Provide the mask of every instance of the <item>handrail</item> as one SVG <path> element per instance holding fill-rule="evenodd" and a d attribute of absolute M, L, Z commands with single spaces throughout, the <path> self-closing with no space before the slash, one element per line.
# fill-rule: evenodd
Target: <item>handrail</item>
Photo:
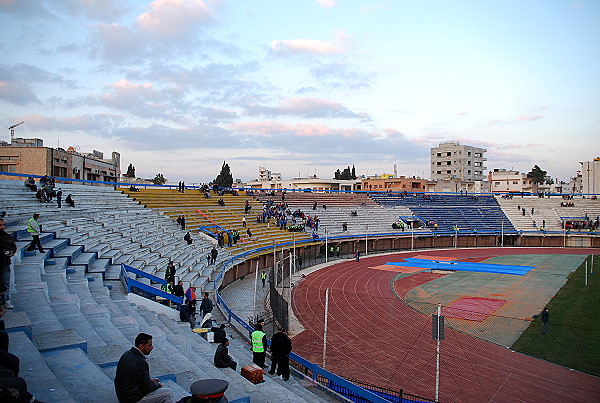
<path fill-rule="evenodd" d="M 127 290 L 128 293 L 131 292 L 131 287 L 135 287 L 143 291 L 158 297 L 164 298 L 180 305 L 183 305 L 183 297 L 177 297 L 165 291 L 156 288 L 141 282 L 135 279 L 130 278 L 127 276 L 127 272 L 135 274 L 141 277 L 150 279 L 150 280 L 164 285 L 168 282 L 165 280 L 122 263 L 121 266 L 121 273 L 120 277 L 122 282 Z"/>

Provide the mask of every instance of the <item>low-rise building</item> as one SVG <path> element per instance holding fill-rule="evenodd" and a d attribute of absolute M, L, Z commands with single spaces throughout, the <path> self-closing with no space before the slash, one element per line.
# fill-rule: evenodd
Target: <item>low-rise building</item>
<path fill-rule="evenodd" d="M 532 179 L 526 176 L 528 175 L 515 170 L 495 169 L 488 173 L 488 180 L 491 186 L 491 192 L 498 193 L 509 193 L 532 192 L 534 191 L 534 184 Z"/>
<path fill-rule="evenodd" d="M 95 150 L 90 153 L 80 153 L 70 146 L 68 149 L 44 147 L 42 139 L 26 139 L 16 138 L 10 144 L 5 142 L 0 145 L 0 171 L 4 172 L 39 175 L 45 175 L 69 179 L 80 179 L 111 182 L 115 182 L 120 175 L 120 156 L 119 152 L 112 152 L 111 159 L 104 159 L 103 153 Z M 19 179 L 16 177 L 3 175 L 2 179 Z"/>
<path fill-rule="evenodd" d="M 385 176 L 387 177 L 371 178 L 362 179 L 362 189 L 365 191 L 385 191 L 400 192 L 404 191 L 411 192 L 425 192 L 428 181 L 426 179 L 411 177 L 413 178 L 407 178 L 403 176 L 398 177 L 394 177 L 390 175 Z"/>
<path fill-rule="evenodd" d="M 490 193 L 490 183 L 487 181 L 465 181 L 458 178 L 449 178 L 445 179 L 440 179 L 436 181 L 431 181 L 427 182 L 427 192 L 444 193 Z"/>

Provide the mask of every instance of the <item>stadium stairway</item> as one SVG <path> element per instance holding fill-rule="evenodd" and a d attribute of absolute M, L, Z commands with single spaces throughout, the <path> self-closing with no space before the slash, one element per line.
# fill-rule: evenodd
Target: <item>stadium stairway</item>
<path fill-rule="evenodd" d="M 227 395 L 231 402 L 308 401 L 331 401 L 328 396 L 321 397 L 312 393 L 313 384 L 304 380 L 287 382 L 267 376 L 263 384 L 253 385 L 236 372 L 214 367 L 211 361 L 217 345 L 212 345 L 190 330 L 189 324 L 175 321 L 176 313 L 157 303 L 126 293 L 120 281 L 109 280 L 111 267 L 119 267 L 114 261 L 127 255 L 133 256 L 126 259 L 132 263 L 152 255 L 151 248 L 144 248 L 140 232 L 127 233 L 130 228 L 141 228 L 144 221 L 150 218 L 159 220 L 161 216 L 147 209 L 131 208 L 95 210 L 92 199 L 78 211 L 70 210 L 65 214 L 60 210 L 47 222 L 40 238 L 46 253 L 24 251 L 31 237 L 18 230 L 18 253 L 13 259 L 13 285 L 10 298 L 15 308 L 4 316 L 11 339 L 10 350 L 21 358 L 21 376 L 26 379 L 30 391 L 43 401 L 78 402 L 96 401 L 115 402 L 113 381 L 117 360 L 123 352 L 131 347 L 133 338 L 140 330 L 152 334 L 156 347 L 149 358 L 151 373 L 172 389 L 176 398 L 187 395 L 191 383 L 198 379 L 219 378 L 228 380 L 230 384 Z M 247 343 L 238 335 L 231 335 L 230 352 L 240 367 L 251 363 L 252 359 Z M 11 210 L 9 217 L 9 231 L 18 229 L 39 207 L 25 202 Z M 176 255 L 184 263 L 192 258 L 189 250 Z M 107 205 L 107 197 L 111 192 L 105 192 L 95 202 Z M 165 234 L 164 228 L 148 227 L 149 233 Z M 227 253 L 220 253 L 220 261 L 227 258 Z M 147 237 L 149 244 L 159 239 Z M 209 277 L 213 271 L 206 269 Z"/>

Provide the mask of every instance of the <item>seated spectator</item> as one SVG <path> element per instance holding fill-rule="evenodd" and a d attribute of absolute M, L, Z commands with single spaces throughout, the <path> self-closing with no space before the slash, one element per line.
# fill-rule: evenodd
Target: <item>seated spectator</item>
<path fill-rule="evenodd" d="M 141 333 L 136 336 L 133 347 L 129 350 L 123 353 L 117 364 L 116 373 L 114 380 L 115 390 L 119 402 L 154 402 L 173 403 L 172 391 L 168 388 L 163 388 L 162 384 L 158 379 L 150 377 L 149 366 L 146 357 L 150 354 L 154 347 L 151 335 Z"/>
<path fill-rule="evenodd" d="M 226 324 L 222 324 L 218 327 L 212 327 L 211 330 L 214 334 L 214 342 L 217 343 L 222 343 L 226 338 L 226 333 L 224 329 Z"/>
<path fill-rule="evenodd" d="M 223 198 L 219 198 L 218 203 L 220 206 L 225 206 L 225 202 L 224 202 Z"/>
<path fill-rule="evenodd" d="M 225 337 L 219 346 L 218 346 L 214 356 L 214 363 L 216 367 L 221 368 L 230 368 L 235 371 L 237 368 L 237 364 L 228 353 L 229 340 Z"/>
<path fill-rule="evenodd" d="M 187 243 L 189 245 L 193 243 L 193 239 L 190 234 L 189 231 L 185 234 L 184 239 Z"/>
<path fill-rule="evenodd" d="M 56 196 L 56 193 L 52 187 L 48 184 L 43 188 L 45 193 L 46 198 L 46 202 L 51 202 L 53 197 Z"/>
<path fill-rule="evenodd" d="M 70 207 L 75 207 L 75 203 L 73 199 L 72 194 L 69 194 L 65 200 L 65 203 Z"/>
<path fill-rule="evenodd" d="M 131 185 L 129 189 L 132 192 L 139 192 L 139 189 L 136 187 L 132 185 Z"/>
<path fill-rule="evenodd" d="M 41 203 L 45 202 L 45 200 L 46 196 L 44 190 L 43 192 L 43 188 L 41 188 L 37 190 L 35 196 L 39 201 Z"/>
<path fill-rule="evenodd" d="M 206 313 L 202 319 L 199 327 L 204 328 L 209 328 L 209 330 L 212 326 L 212 314 L 210 313 Z"/>
<path fill-rule="evenodd" d="M 32 191 L 37 191 L 37 186 L 33 177 L 31 176 L 27 178 L 24 183 L 24 186 L 28 188 Z"/>

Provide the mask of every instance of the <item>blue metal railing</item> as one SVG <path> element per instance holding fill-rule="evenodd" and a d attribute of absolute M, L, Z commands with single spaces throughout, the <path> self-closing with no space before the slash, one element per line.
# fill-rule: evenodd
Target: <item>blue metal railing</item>
<path fill-rule="evenodd" d="M 183 305 L 183 297 L 178 297 L 160 289 L 155 288 L 150 285 L 141 282 L 135 279 L 130 278 L 126 273 L 132 273 L 140 277 L 149 279 L 154 282 L 164 285 L 166 284 L 166 280 L 165 280 L 122 263 L 121 268 L 120 279 L 128 293 L 132 292 L 132 288 L 142 291 L 145 297 L 149 295 L 166 299 L 178 304 Z"/>

